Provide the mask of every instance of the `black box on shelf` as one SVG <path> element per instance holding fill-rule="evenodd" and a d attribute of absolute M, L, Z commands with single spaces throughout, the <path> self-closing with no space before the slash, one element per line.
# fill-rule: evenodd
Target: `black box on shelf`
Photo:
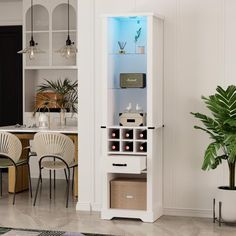
<path fill-rule="evenodd" d="M 146 74 L 140 73 L 120 73 L 120 87 L 123 88 L 145 88 L 146 86 Z"/>

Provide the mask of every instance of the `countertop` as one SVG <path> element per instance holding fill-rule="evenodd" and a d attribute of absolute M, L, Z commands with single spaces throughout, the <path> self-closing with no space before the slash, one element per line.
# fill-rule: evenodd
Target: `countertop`
<path fill-rule="evenodd" d="M 20 125 L 17 125 L 13 126 L 0 126 L 0 131 L 3 131 L 15 133 L 29 133 L 46 132 L 54 132 L 58 133 L 73 134 L 77 134 L 78 132 L 78 128 L 74 126 L 58 127 L 54 127 L 49 129 L 34 127 L 27 127 L 23 125 L 19 126 Z"/>

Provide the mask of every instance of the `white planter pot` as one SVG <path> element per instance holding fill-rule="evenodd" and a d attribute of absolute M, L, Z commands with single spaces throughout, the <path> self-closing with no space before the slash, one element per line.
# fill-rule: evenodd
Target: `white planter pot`
<path fill-rule="evenodd" d="M 221 216 L 224 222 L 236 222 L 236 190 L 231 190 L 227 189 L 224 187 L 220 187 L 217 189 L 216 198 L 216 217 L 219 218 L 219 202 L 222 202 Z"/>

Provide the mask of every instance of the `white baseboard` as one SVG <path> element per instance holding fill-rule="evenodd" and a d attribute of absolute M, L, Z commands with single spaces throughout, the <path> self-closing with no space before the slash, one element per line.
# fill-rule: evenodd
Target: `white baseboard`
<path fill-rule="evenodd" d="M 102 208 L 102 205 L 99 203 L 92 203 L 91 206 L 92 211 L 96 211 L 100 212 Z"/>
<path fill-rule="evenodd" d="M 164 208 L 163 213 L 164 215 L 177 216 L 197 217 L 210 218 L 212 218 L 212 210 L 208 209 L 195 209 L 173 208 Z"/>
<path fill-rule="evenodd" d="M 164 208 L 163 211 L 163 215 L 176 216 L 196 217 L 208 218 L 212 218 L 212 214 L 213 214 L 211 209 L 199 209 L 181 208 Z M 100 212 L 102 207 L 100 203 L 92 203 L 86 202 L 88 203 L 82 203 L 78 202 L 76 208 L 76 210 L 87 211 L 93 211 Z"/>
<path fill-rule="evenodd" d="M 76 205 L 76 210 L 79 211 L 91 211 L 91 204 L 88 202 L 80 202 L 78 201 Z"/>

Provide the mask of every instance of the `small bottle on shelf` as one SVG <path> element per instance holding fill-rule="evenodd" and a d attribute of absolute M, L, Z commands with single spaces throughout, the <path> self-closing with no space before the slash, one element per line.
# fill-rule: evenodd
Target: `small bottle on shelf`
<path fill-rule="evenodd" d="M 124 137 L 122 138 L 127 139 L 133 139 L 133 130 L 131 129 L 127 130 L 124 130 Z"/>
<path fill-rule="evenodd" d="M 137 139 L 147 139 L 147 130 L 141 130 L 138 132 L 138 136 Z"/>
<path fill-rule="evenodd" d="M 133 150 L 133 143 L 131 142 L 125 142 L 124 149 L 125 152 L 132 152 Z"/>
<path fill-rule="evenodd" d="M 110 146 L 109 151 L 119 151 L 119 142 L 110 142 Z"/>
<path fill-rule="evenodd" d="M 110 132 L 110 138 L 113 139 L 119 139 L 119 129 L 111 129 Z"/>
<path fill-rule="evenodd" d="M 141 152 L 147 152 L 147 143 L 145 142 L 143 143 L 139 143 L 138 146 L 138 150 L 136 151 Z"/>

